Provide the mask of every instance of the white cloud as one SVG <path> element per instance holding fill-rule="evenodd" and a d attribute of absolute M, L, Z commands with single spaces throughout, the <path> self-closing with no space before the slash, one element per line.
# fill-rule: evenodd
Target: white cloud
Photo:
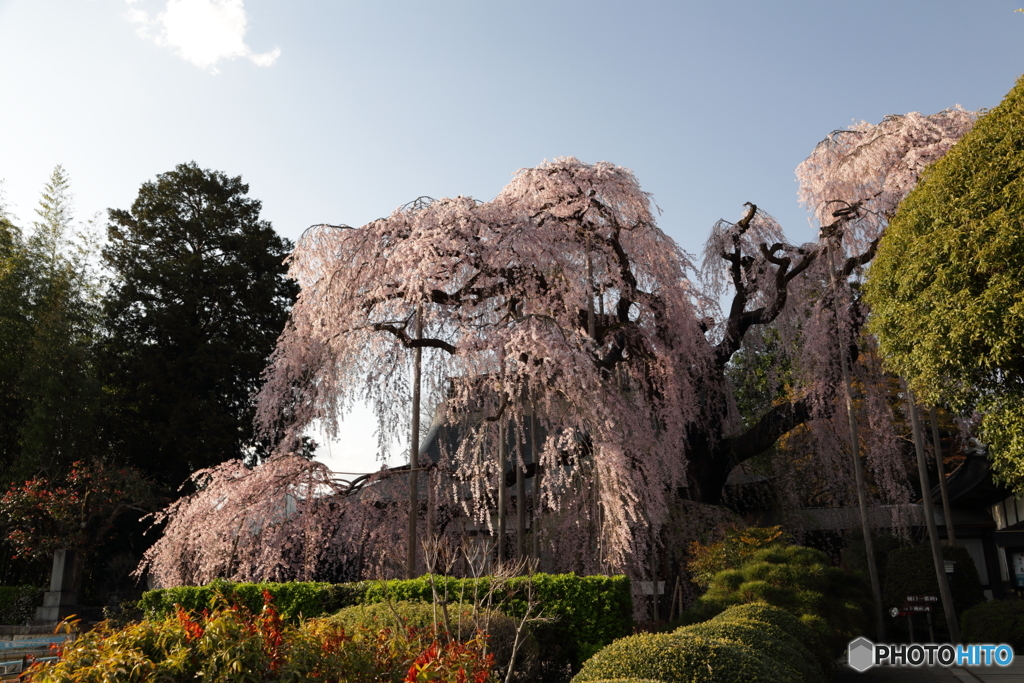
<path fill-rule="evenodd" d="M 265 53 L 254 53 L 244 40 L 248 27 L 248 20 L 244 7 L 244 0 L 168 0 L 162 12 L 153 17 L 150 12 L 140 8 L 140 0 L 126 0 L 128 7 L 127 18 L 138 27 L 139 35 L 160 45 L 172 48 L 181 57 L 202 69 L 216 74 L 219 61 L 244 57 L 261 67 L 270 67 L 280 55 L 279 47 Z"/>

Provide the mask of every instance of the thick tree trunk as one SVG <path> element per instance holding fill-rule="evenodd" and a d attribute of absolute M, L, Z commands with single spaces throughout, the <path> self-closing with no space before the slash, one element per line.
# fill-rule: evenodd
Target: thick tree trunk
<path fill-rule="evenodd" d="M 755 424 L 739 435 L 728 437 L 723 437 L 704 431 L 691 431 L 687 445 L 688 469 L 688 488 L 686 494 L 689 499 L 708 504 L 721 504 L 724 486 L 730 472 L 739 464 L 771 448 L 780 437 L 810 419 L 810 409 L 806 401 L 802 399 L 774 406 Z"/>

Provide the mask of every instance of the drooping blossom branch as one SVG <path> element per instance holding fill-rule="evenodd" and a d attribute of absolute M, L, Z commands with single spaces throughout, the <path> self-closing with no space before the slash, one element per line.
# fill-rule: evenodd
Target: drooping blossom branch
<path fill-rule="evenodd" d="M 410 396 L 411 346 L 423 347 L 425 404 L 445 405 L 438 418 L 460 428 L 461 439 L 435 466 L 432 504 L 451 530 L 459 517 L 485 529 L 492 523 L 496 488 L 517 479 L 497 470 L 498 421 L 513 434 L 510 458 L 514 471 L 527 473 L 522 425 L 534 415 L 543 438 L 529 472 L 544 472 L 541 496 L 531 504 L 545 514 L 545 541 L 551 549 L 588 548 L 600 537 L 602 566 L 641 575 L 648 533 L 661 524 L 677 491 L 703 502 L 719 502 L 728 471 L 764 451 L 799 424 L 810 423 L 809 446 L 839 471 L 842 443 L 834 411 L 839 352 L 860 348 L 862 311 L 854 288 L 829 289 L 832 277 L 856 283 L 883 233 L 886 219 L 929 159 L 937 158 L 969 127 L 972 115 L 957 109 L 929 117 L 912 114 L 830 135 L 800 168 L 801 196 L 821 223 L 821 241 L 791 246 L 776 221 L 751 203 L 737 223 L 721 221 L 712 230 L 696 286 L 690 258 L 656 227 L 648 197 L 628 170 L 605 163 L 587 165 L 569 157 L 521 171 L 492 202 L 464 198 L 418 201 L 359 228 L 316 226 L 304 235 L 290 259 L 290 273 L 303 288 L 268 368 L 258 407 L 258 421 L 267 438 L 282 435 L 280 450 L 287 450 L 317 420 L 331 430 L 355 400 L 368 400 L 375 409 L 382 444 L 407 423 L 404 397 Z M 777 329 L 781 352 L 794 367 L 788 394 L 742 430 L 725 372 L 736 352 L 751 344 L 751 329 Z M 338 515 L 361 523 L 367 540 L 356 552 L 366 566 L 385 567 L 388 544 L 401 545 L 401 524 L 386 521 L 400 498 L 383 479 L 358 499 L 372 506 Z M 880 392 L 867 392 L 865 417 L 879 437 L 866 440 L 867 458 L 884 499 L 899 498 L 905 488 L 891 462 L 893 421 Z M 870 346 L 853 370 L 864 386 L 884 383 Z M 411 328 L 416 307 L 423 309 L 423 341 L 414 341 Z M 824 481 L 820 493 L 842 503 L 842 486 Z M 838 259 L 823 258 L 829 243 L 843 245 Z M 731 291 L 726 314 L 717 312 L 717 301 Z"/>

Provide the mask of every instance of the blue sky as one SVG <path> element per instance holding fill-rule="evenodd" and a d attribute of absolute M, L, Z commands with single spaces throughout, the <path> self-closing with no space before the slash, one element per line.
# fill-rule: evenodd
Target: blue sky
<path fill-rule="evenodd" d="M 420 195 L 494 197 L 516 169 L 568 154 L 589 162 L 604 160 L 631 168 L 662 210 L 660 226 L 690 252 L 698 252 L 716 218 L 738 218 L 744 201 L 754 202 L 777 217 L 795 242 L 812 239 L 805 212 L 797 204 L 793 170 L 823 136 L 856 120 L 878 121 L 888 113 L 932 113 L 958 103 L 969 109 L 994 108 L 1024 70 L 1024 14 L 1013 13 L 1024 0 L 824 0 L 631 2 L 532 0 L 419 1 L 119 0 L 0 0 L 0 170 L 8 209 L 27 225 L 50 170 L 62 163 L 70 175 L 79 219 L 111 207 L 128 209 L 141 183 L 188 160 L 244 178 L 278 231 L 293 239 L 314 222 L 365 223 Z M 332 446 L 330 464 L 337 469 L 363 471 L 373 465 L 366 415 L 350 418 L 343 443 Z"/>

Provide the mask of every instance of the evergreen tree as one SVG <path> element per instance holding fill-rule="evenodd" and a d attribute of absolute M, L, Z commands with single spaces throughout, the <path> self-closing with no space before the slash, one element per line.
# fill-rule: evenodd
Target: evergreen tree
<path fill-rule="evenodd" d="M 252 434 L 252 397 L 298 289 L 285 275 L 284 259 L 292 244 L 275 233 L 270 223 L 259 218 L 261 203 L 246 196 L 249 187 L 239 178 L 201 169 L 192 161 L 143 184 L 130 210 L 109 210 L 109 242 L 102 255 L 114 275 L 104 308 L 107 333 L 102 355 L 102 376 L 108 393 L 106 430 L 113 447 L 124 461 L 158 477 L 165 485 L 179 486 L 191 472 L 237 457 L 255 462 L 263 451 Z"/>
<path fill-rule="evenodd" d="M 1024 82 L 1021 78 L 1000 105 L 983 116 L 972 131 L 929 169 L 920 185 L 907 196 L 893 220 L 870 271 L 866 293 L 873 312 L 871 324 L 892 369 L 906 377 L 919 398 L 926 403 L 947 403 L 962 414 L 983 413 L 982 436 L 990 444 L 993 462 L 1002 481 L 1024 493 L 1024 281 L 1024 105 Z"/>

